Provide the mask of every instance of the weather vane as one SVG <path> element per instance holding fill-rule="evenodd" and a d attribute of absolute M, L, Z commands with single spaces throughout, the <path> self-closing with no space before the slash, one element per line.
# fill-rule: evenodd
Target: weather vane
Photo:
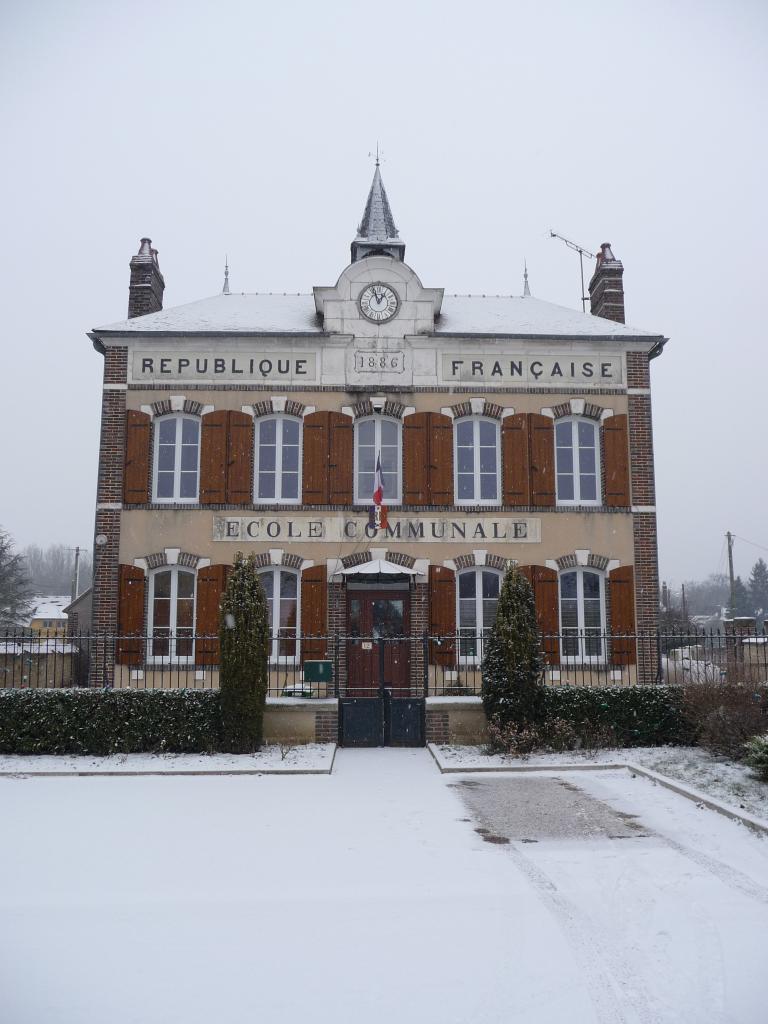
<path fill-rule="evenodd" d="M 379 143 L 377 139 L 375 154 L 371 151 L 369 151 L 368 156 L 370 157 L 375 156 L 375 166 L 379 167 L 380 162 L 384 160 L 383 152 L 380 154 Z"/>

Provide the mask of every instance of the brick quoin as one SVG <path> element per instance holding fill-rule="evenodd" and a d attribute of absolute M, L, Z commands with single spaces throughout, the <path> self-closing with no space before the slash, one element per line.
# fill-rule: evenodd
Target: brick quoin
<path fill-rule="evenodd" d="M 426 743 L 445 744 L 449 743 L 449 716 L 448 712 L 440 711 L 427 707 L 426 714 Z"/>

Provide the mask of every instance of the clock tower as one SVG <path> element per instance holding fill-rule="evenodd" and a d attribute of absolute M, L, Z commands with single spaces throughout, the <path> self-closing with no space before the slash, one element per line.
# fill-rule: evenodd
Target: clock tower
<path fill-rule="evenodd" d="M 362 219 L 355 239 L 351 244 L 351 263 L 372 255 L 387 256 L 402 262 L 405 254 L 405 243 L 399 238 L 381 176 L 379 161 L 377 157 L 374 175 Z"/>

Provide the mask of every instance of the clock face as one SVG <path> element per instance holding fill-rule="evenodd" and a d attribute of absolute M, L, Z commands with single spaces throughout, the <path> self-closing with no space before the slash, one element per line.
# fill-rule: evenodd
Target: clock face
<path fill-rule="evenodd" d="M 399 308 L 399 298 L 396 292 L 386 284 L 377 282 L 366 287 L 360 295 L 359 300 L 359 307 L 362 314 L 371 321 L 378 323 L 386 321 L 395 316 Z"/>

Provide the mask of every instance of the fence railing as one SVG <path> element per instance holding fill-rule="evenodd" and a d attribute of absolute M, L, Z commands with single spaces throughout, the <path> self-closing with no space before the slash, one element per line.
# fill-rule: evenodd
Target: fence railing
<path fill-rule="evenodd" d="M 324 635 L 276 637 L 271 645 L 269 669 L 269 697 L 310 698 L 376 694 L 381 686 L 416 695 L 455 696 L 480 695 L 482 687 L 482 662 L 488 646 L 488 634 L 463 630 L 447 635 L 426 634 L 404 637 Z M 737 633 L 709 631 L 654 631 L 619 635 L 588 629 L 542 635 L 541 646 L 546 684 L 591 686 L 684 684 L 702 682 L 765 683 L 768 679 L 768 632 Z M 190 633 L 118 636 L 87 632 L 64 638 L 31 635 L 27 630 L 0 632 L 0 687 L 23 688 L 106 686 L 137 689 L 218 688 L 218 637 Z"/>

